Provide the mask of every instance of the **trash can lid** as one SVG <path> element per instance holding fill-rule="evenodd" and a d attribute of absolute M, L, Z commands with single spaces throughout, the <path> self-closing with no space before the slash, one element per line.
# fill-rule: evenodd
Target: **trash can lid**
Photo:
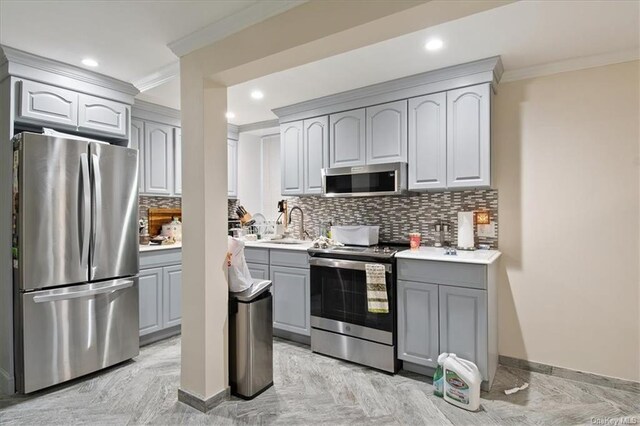
<path fill-rule="evenodd" d="M 231 299 L 236 299 L 240 302 L 244 302 L 245 303 L 250 302 L 267 291 L 268 291 L 272 284 L 271 280 L 264 280 L 254 279 L 251 287 L 241 292 L 234 293 L 232 292 L 229 293 Z"/>

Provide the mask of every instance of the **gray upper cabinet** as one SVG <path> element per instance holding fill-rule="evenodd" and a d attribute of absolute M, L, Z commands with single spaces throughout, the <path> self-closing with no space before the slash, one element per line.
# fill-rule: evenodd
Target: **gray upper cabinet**
<path fill-rule="evenodd" d="M 79 103 L 78 126 L 79 130 L 91 130 L 102 133 L 124 137 L 128 136 L 128 115 L 129 109 L 126 105 L 116 102 L 84 94 L 79 94 Z"/>
<path fill-rule="evenodd" d="M 162 284 L 163 272 L 162 268 L 154 268 L 152 269 L 140 270 L 139 277 L 139 331 L 141 336 L 161 330 L 163 327 L 162 320 Z"/>
<path fill-rule="evenodd" d="M 227 147 L 228 185 L 228 198 L 234 198 L 234 199 L 238 197 L 238 178 L 237 180 L 238 172 L 238 140 L 227 139 Z"/>
<path fill-rule="evenodd" d="M 446 137 L 447 115 L 446 102 L 447 96 L 445 92 L 409 99 L 408 136 L 409 162 L 408 179 L 409 190 L 428 190 L 445 189 L 447 185 L 447 141 Z"/>
<path fill-rule="evenodd" d="M 397 162 L 407 162 L 407 100 L 400 100 L 402 101 L 393 102 L 366 108 L 366 164 L 377 164 Z"/>
<path fill-rule="evenodd" d="M 303 123 L 300 121 L 281 125 L 281 195 L 299 195 L 304 193 L 304 172 L 303 174 L 304 162 L 303 131 Z"/>
<path fill-rule="evenodd" d="M 144 122 L 136 119 L 132 119 L 131 124 L 131 131 L 130 138 L 129 147 L 138 150 L 139 168 L 138 178 L 139 182 L 139 192 L 142 193 L 144 192 L 144 149 Z"/>
<path fill-rule="evenodd" d="M 329 163 L 329 151 L 328 120 L 328 116 L 324 116 L 303 121 L 303 152 L 304 194 L 322 194 L 322 169 L 328 167 Z"/>
<path fill-rule="evenodd" d="M 366 113 L 364 108 L 355 110 L 333 114 L 329 115 L 330 133 L 330 167 L 348 167 L 366 165 Z"/>
<path fill-rule="evenodd" d="M 145 188 L 145 193 L 149 194 L 172 195 L 173 173 L 174 168 L 173 159 L 173 153 L 174 149 L 173 138 L 173 127 L 162 124 L 147 122 L 145 126 L 145 141 L 144 145 L 145 163 L 145 174 L 144 178 Z"/>
<path fill-rule="evenodd" d="M 38 122 L 51 123 L 68 127 L 76 127 L 78 124 L 78 94 L 72 91 L 48 85 L 25 80 L 21 80 L 19 84 L 20 93 L 18 109 L 15 120 L 29 122 Z"/>
<path fill-rule="evenodd" d="M 472 361 L 477 365 L 484 381 L 488 379 L 488 336 L 487 325 L 488 321 L 487 312 L 487 292 L 483 290 L 446 286 L 440 286 L 439 290 L 440 324 L 440 352 L 454 353 L 460 357 Z"/>
<path fill-rule="evenodd" d="M 182 155 L 181 132 L 181 128 L 175 128 L 174 131 L 174 194 L 181 195 L 182 189 Z"/>
<path fill-rule="evenodd" d="M 437 367 L 437 359 L 439 352 L 438 285 L 407 281 L 398 281 L 398 359 L 429 367 Z"/>
<path fill-rule="evenodd" d="M 447 188 L 490 187 L 490 141 L 491 137 L 490 120 L 490 100 L 491 92 L 490 83 L 468 87 L 447 92 Z"/>
<path fill-rule="evenodd" d="M 181 265 L 176 265 L 163 268 L 163 315 L 164 319 L 163 324 L 165 328 L 180 325 L 181 321 L 181 298 L 182 276 L 182 269 Z"/>
<path fill-rule="evenodd" d="M 302 335 L 310 336 L 310 273 L 309 269 L 296 268 L 277 266 L 270 266 L 270 278 L 273 284 L 272 290 L 274 307 L 273 310 L 274 328 Z"/>

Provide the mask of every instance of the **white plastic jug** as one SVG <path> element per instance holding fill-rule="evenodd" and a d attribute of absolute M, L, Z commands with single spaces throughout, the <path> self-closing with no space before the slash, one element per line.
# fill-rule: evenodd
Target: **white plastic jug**
<path fill-rule="evenodd" d="M 454 354 L 449 354 L 444 363 L 443 367 L 444 389 L 444 399 L 449 403 L 470 411 L 478 411 L 480 404 L 480 388 L 482 380 L 478 367 L 472 362 L 458 357 Z"/>

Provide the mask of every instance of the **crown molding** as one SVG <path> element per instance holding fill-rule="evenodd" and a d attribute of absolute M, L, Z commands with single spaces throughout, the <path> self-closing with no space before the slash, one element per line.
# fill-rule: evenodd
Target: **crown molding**
<path fill-rule="evenodd" d="M 541 65 L 512 70 L 505 71 L 502 78 L 502 82 L 508 82 L 550 75 L 565 72 L 574 71 L 608 65 L 632 61 L 640 59 L 640 50 L 628 50 L 583 57 L 573 58 Z"/>
<path fill-rule="evenodd" d="M 180 57 L 213 43 L 253 25 L 300 5 L 308 0 L 291 0 L 269 1 L 261 0 L 233 14 L 223 18 L 182 38 L 168 44 L 169 49 L 175 54 Z"/>
<path fill-rule="evenodd" d="M 278 119 L 271 119 L 273 120 L 268 120 L 252 123 L 240 125 L 238 126 L 238 130 L 240 133 L 260 130 L 274 128 L 279 128 L 280 123 Z"/>
<path fill-rule="evenodd" d="M 351 90 L 271 110 L 279 119 L 280 123 L 295 121 L 302 119 L 365 107 L 452 89 L 490 82 L 494 88 L 501 79 L 503 72 L 503 67 L 500 55 L 483 59 L 426 72 Z"/>
<path fill-rule="evenodd" d="M 161 85 L 179 76 L 180 74 L 180 61 L 178 60 L 160 68 L 144 77 L 133 81 L 133 85 L 141 92 L 144 92 L 153 88 Z"/>
<path fill-rule="evenodd" d="M 136 95 L 138 91 L 134 85 L 105 75 L 89 71 L 82 68 L 26 52 L 4 45 L 0 45 L 0 49 L 3 56 L 0 62 L 0 81 L 8 75 L 26 78 L 33 78 L 33 70 L 38 70 L 97 86 L 116 91 L 132 96 Z"/>

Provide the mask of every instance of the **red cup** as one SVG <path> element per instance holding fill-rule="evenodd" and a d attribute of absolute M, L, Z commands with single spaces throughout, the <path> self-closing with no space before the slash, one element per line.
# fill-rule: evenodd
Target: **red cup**
<path fill-rule="evenodd" d="M 417 250 L 420 246 L 421 242 L 421 234 L 417 232 L 416 232 L 409 233 L 410 248 L 413 250 Z"/>

